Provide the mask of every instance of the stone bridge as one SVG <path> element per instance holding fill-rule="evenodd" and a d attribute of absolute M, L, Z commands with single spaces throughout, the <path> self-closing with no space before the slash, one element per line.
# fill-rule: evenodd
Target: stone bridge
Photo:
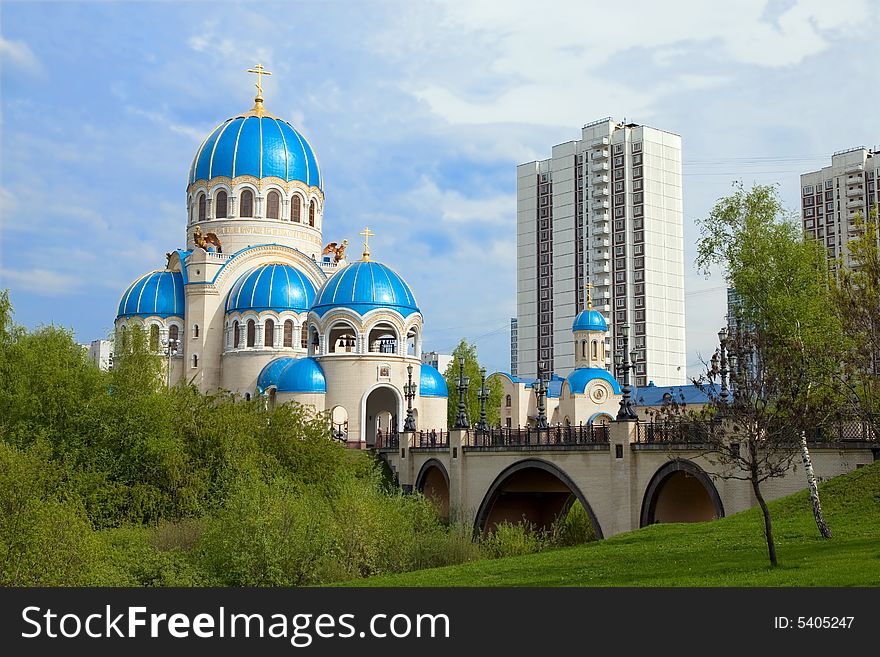
<path fill-rule="evenodd" d="M 476 532 L 485 532 L 504 520 L 515 522 L 525 519 L 545 529 L 578 499 L 591 518 L 597 536 L 603 538 L 658 522 L 694 522 L 714 519 L 742 511 L 758 504 L 748 482 L 716 477 L 720 470 L 708 460 L 701 445 L 667 438 L 652 432 L 653 425 L 635 421 L 620 421 L 604 426 L 556 427 L 541 431 L 534 429 L 492 430 L 491 434 L 462 430 L 438 433 L 401 433 L 377 449 L 396 475 L 404 490 L 417 490 L 433 500 L 443 516 L 473 524 Z M 880 458 L 880 445 L 872 436 L 856 434 L 848 439 L 810 442 L 810 450 L 816 475 L 820 480 L 843 474 Z M 761 488 L 768 501 L 807 487 L 799 454 L 792 470 L 783 477 L 767 480 Z"/>

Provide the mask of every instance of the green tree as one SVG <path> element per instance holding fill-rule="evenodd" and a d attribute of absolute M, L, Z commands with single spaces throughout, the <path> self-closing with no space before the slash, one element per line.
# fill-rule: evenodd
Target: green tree
<path fill-rule="evenodd" d="M 480 404 L 478 396 L 481 378 L 481 366 L 478 360 L 476 346 L 462 339 L 453 352 L 453 359 L 444 372 L 449 394 L 448 401 L 448 427 L 453 427 L 458 414 L 459 396 L 458 386 L 459 366 L 459 355 L 464 357 L 464 375 L 470 378 L 466 398 L 466 410 L 471 427 L 480 419 Z M 486 405 L 487 418 L 490 425 L 495 426 L 500 423 L 500 412 L 503 389 L 500 381 L 493 379 L 485 383 L 489 391 L 489 395 Z"/>
<path fill-rule="evenodd" d="M 732 195 L 719 200 L 708 218 L 700 223 L 702 236 L 698 244 L 697 267 L 707 274 L 718 265 L 728 284 L 736 289 L 740 298 L 736 313 L 740 328 L 734 336 L 739 359 L 732 376 L 738 391 L 731 402 L 714 398 L 706 413 L 728 419 L 726 435 L 712 442 L 712 451 L 727 470 L 723 476 L 748 480 L 762 510 L 769 557 L 774 566 L 777 561 L 769 511 L 759 488 L 769 478 L 784 476 L 800 449 L 808 473 L 811 469 L 805 433 L 829 418 L 833 405 L 833 390 L 826 383 L 839 358 L 841 327 L 827 287 L 827 268 L 823 245 L 803 236 L 799 221 L 784 210 L 775 186 L 756 186 L 748 192 L 739 184 Z M 815 483 L 808 476 L 817 524 L 823 536 L 831 537 L 822 515 Z"/>
<path fill-rule="evenodd" d="M 848 413 L 867 423 L 876 435 L 880 435 L 880 248 L 878 244 L 878 210 L 875 204 L 866 221 L 860 213 L 853 222 L 857 232 L 856 237 L 847 242 L 849 264 L 842 261 L 838 263 L 838 275 L 832 278 L 832 290 L 836 310 L 841 320 L 843 334 L 846 340 L 842 367 L 835 379 L 843 393 Z"/>

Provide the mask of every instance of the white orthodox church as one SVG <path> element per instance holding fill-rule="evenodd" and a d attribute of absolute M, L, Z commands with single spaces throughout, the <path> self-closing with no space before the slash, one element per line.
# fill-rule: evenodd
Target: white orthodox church
<path fill-rule="evenodd" d="M 319 412 L 328 411 L 337 432 L 352 446 L 373 446 L 381 433 L 402 429 L 406 411 L 405 391 L 411 375 L 413 384 L 413 412 L 418 430 L 447 430 L 447 386 L 439 371 L 421 362 L 423 320 L 412 289 L 394 269 L 370 258 L 368 228 L 361 234 L 365 237 L 362 259 L 347 262 L 344 242 L 323 247 L 324 192 L 319 162 L 308 142 L 290 123 L 264 110 L 260 81 L 253 109 L 223 121 L 205 139 L 196 152 L 187 177 L 186 248 L 169 252 L 165 266 L 136 279 L 121 296 L 116 319 L 116 340 L 123 340 L 132 325 L 142 326 L 150 335 L 153 348 L 168 355 L 168 382 L 190 381 L 203 391 L 229 390 L 246 398 L 265 396 L 270 404 L 294 401 L 312 405 Z M 267 74 L 259 65 L 252 73 Z"/>

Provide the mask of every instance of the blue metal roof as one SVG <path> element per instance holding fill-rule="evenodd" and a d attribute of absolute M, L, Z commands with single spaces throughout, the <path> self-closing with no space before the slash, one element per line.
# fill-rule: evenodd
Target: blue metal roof
<path fill-rule="evenodd" d="M 312 358 L 301 358 L 283 357 L 274 360 L 264 366 L 257 379 L 257 389 L 261 394 L 271 387 L 275 387 L 277 392 L 300 393 L 326 393 L 326 380 L 323 370 L 318 362 Z"/>
<path fill-rule="evenodd" d="M 598 331 L 607 332 L 607 324 L 602 314 L 596 310 L 591 308 L 582 311 L 576 316 L 572 327 L 572 331 Z"/>
<path fill-rule="evenodd" d="M 185 308 L 184 293 L 184 285 L 181 273 L 164 270 L 156 270 L 143 275 L 136 280 L 127 288 L 118 305 L 117 318 L 137 316 L 142 317 L 151 316 L 168 317 L 172 316 L 183 317 Z"/>
<path fill-rule="evenodd" d="M 197 152 L 190 169 L 188 184 L 220 176 L 233 177 L 247 175 L 262 178 L 272 176 L 281 178 L 287 181 L 297 180 L 322 189 L 322 180 L 316 156 L 306 139 L 288 122 L 274 117 L 242 114 L 227 120 L 210 133 Z"/>
<path fill-rule="evenodd" d="M 445 380 L 441 373 L 435 368 L 430 365 L 422 363 L 420 367 L 420 378 L 419 395 L 422 397 L 448 397 L 448 388 Z"/>
<path fill-rule="evenodd" d="M 660 406 L 666 401 L 674 401 L 679 404 L 704 404 L 710 401 L 707 391 L 716 396 L 720 395 L 720 386 L 716 384 L 707 384 L 702 391 L 697 385 L 665 386 L 657 386 L 651 381 L 648 386 L 633 389 L 633 401 L 638 406 Z"/>
<path fill-rule="evenodd" d="M 334 274 L 320 289 L 312 309 L 320 316 L 334 308 L 348 308 L 362 315 L 376 308 L 394 309 L 404 317 L 419 311 L 413 292 L 401 276 L 385 265 L 371 261 L 358 261 L 350 264 Z"/>
<path fill-rule="evenodd" d="M 604 380 L 611 385 L 614 394 L 621 394 L 621 387 L 614 377 L 607 370 L 599 368 L 578 368 L 571 372 L 567 378 L 569 385 L 571 394 L 583 394 L 588 384 L 592 381 L 598 379 Z"/>
<path fill-rule="evenodd" d="M 303 274 L 291 265 L 279 263 L 272 263 L 259 266 L 241 275 L 229 291 L 226 301 L 226 312 L 253 310 L 260 311 L 267 310 L 304 312 L 308 311 L 314 301 L 316 292 L 313 283 Z"/>

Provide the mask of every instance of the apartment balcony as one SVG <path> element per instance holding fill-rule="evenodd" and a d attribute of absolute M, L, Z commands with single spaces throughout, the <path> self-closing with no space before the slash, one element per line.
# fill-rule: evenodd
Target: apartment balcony
<path fill-rule="evenodd" d="M 608 197 L 610 192 L 608 186 L 602 187 L 596 187 L 593 191 L 593 197 Z"/>
<path fill-rule="evenodd" d="M 607 148 L 599 149 L 594 150 L 592 157 L 593 161 L 602 160 L 607 160 L 609 157 L 609 152 Z"/>
<path fill-rule="evenodd" d="M 607 274 L 611 272 L 610 262 L 603 264 L 598 264 L 592 269 L 596 273 L 603 273 Z"/>
<path fill-rule="evenodd" d="M 846 166 L 844 170 L 846 174 L 861 173 L 864 167 L 862 163 L 853 163 Z"/>
<path fill-rule="evenodd" d="M 859 196 L 863 196 L 864 192 L 864 186 L 862 185 L 852 187 L 848 187 L 846 191 L 846 196 L 849 197 Z M 862 178 L 859 178 L 860 183 Z"/>
<path fill-rule="evenodd" d="M 599 237 L 593 239 L 592 247 L 597 248 L 603 247 L 606 248 L 610 247 L 610 243 L 609 239 L 603 238 L 597 238 Z"/>
<path fill-rule="evenodd" d="M 609 214 L 607 210 L 599 209 L 594 209 L 593 212 L 593 217 L 592 217 L 594 224 L 600 223 L 605 223 L 609 221 Z"/>
<path fill-rule="evenodd" d="M 860 198 L 856 198 L 847 200 L 846 205 L 846 209 L 859 209 L 864 207 L 865 203 L 863 198 L 859 197 Z"/>
<path fill-rule="evenodd" d="M 599 236 L 606 235 L 610 234 L 610 229 L 606 221 L 601 223 L 602 224 L 598 224 L 598 227 L 595 227 L 592 232 L 595 235 Z"/>
<path fill-rule="evenodd" d="M 600 278 L 594 281 L 594 286 L 597 288 L 607 287 L 611 285 L 611 281 L 610 278 Z M 596 294 L 611 294 L 609 293 L 598 293 Z"/>
<path fill-rule="evenodd" d="M 592 210 L 606 210 L 611 206 L 607 200 L 594 199 L 592 203 Z"/>
<path fill-rule="evenodd" d="M 596 248 L 594 251 L 594 260 L 602 262 L 611 260 L 610 250 Z"/>
<path fill-rule="evenodd" d="M 851 175 L 847 176 L 846 181 L 846 186 L 858 185 L 862 185 L 864 181 L 863 177 L 860 173 L 855 175 Z"/>
<path fill-rule="evenodd" d="M 596 141 L 592 145 L 592 149 L 604 149 L 609 145 L 610 141 L 608 137 L 602 137 Z"/>
<path fill-rule="evenodd" d="M 609 164 L 606 160 L 605 162 L 594 162 L 592 165 L 592 170 L 595 172 L 606 172 L 610 170 Z"/>
<path fill-rule="evenodd" d="M 592 182 L 593 186 L 605 185 L 609 183 L 609 176 L 604 174 L 598 174 L 593 177 Z"/>

